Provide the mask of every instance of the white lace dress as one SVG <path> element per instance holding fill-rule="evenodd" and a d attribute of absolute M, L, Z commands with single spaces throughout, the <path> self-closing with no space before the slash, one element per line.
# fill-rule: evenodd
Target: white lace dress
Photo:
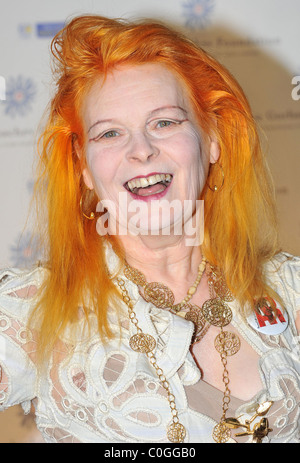
<path fill-rule="evenodd" d="M 39 267 L 31 271 L 11 269 L 3 271 L 0 275 L 0 411 L 19 403 L 27 414 L 34 403 L 36 414 L 36 423 L 46 442 L 153 443 L 167 443 L 166 428 L 170 422 L 171 414 L 166 394 L 146 356 L 132 351 L 128 342 L 131 335 L 135 334 L 134 328 L 128 319 L 126 306 L 121 318 L 122 334 L 120 339 L 119 322 L 111 309 L 110 319 L 116 338 L 104 347 L 96 332 L 88 334 L 83 327 L 83 321 L 78 323 L 78 340 L 71 356 L 67 356 L 68 334 L 58 343 L 44 376 L 38 377 L 35 363 L 36 340 L 33 333 L 26 329 L 27 319 L 34 302 L 35 293 L 44 278 L 45 270 Z M 262 391 L 246 403 L 232 397 L 231 409 L 227 415 L 250 419 L 259 404 L 267 400 L 274 402 L 267 416 L 272 430 L 262 442 L 300 442 L 300 345 L 295 324 L 295 312 L 300 309 L 300 259 L 282 254 L 269 264 L 266 270 L 273 286 L 285 301 L 289 321 L 288 326 L 282 334 L 274 336 L 262 335 L 252 328 L 239 316 L 237 302 L 229 303 L 234 314 L 233 324 L 244 338 L 260 355 L 259 369 L 264 387 Z M 131 297 L 136 301 L 135 309 L 142 331 L 153 335 L 157 341 L 156 354 L 158 364 L 163 369 L 175 396 L 180 421 L 187 429 L 186 443 L 213 442 L 212 432 L 220 417 L 222 393 L 201 380 L 199 371 L 189 351 L 193 327 L 192 323 L 146 302 L 139 296 L 136 285 L 126 280 L 126 286 Z M 115 256 L 110 255 L 110 265 L 114 265 Z M 241 441 L 233 436 L 230 442 Z M 251 437 L 245 437 L 243 441 L 251 441 Z"/>

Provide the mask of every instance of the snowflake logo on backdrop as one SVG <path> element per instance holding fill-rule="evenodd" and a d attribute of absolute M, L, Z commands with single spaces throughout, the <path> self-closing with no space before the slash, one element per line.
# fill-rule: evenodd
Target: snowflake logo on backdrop
<path fill-rule="evenodd" d="M 19 33 L 20 34 L 22 38 L 26 39 L 32 36 L 33 30 L 33 28 L 31 24 L 26 23 L 22 23 L 18 25 L 18 29 Z"/>
<path fill-rule="evenodd" d="M 36 245 L 37 243 L 30 233 L 27 233 L 20 236 L 22 237 L 17 239 L 15 245 L 11 246 L 10 251 L 11 249 L 11 257 L 12 265 L 18 267 L 28 267 L 35 263 L 39 260 L 39 256 Z"/>
<path fill-rule="evenodd" d="M 18 76 L 16 77 L 12 77 L 6 81 L 6 99 L 4 102 L 4 110 L 5 114 L 12 117 L 19 116 L 24 116 L 30 111 L 32 107 L 32 103 L 36 94 L 36 87 L 34 82 L 31 78 L 27 78 L 22 76 Z"/>
<path fill-rule="evenodd" d="M 214 0 L 190 0 L 182 5 L 184 10 L 183 16 L 186 18 L 186 26 L 192 29 L 199 28 L 203 28 L 207 25 L 214 7 Z"/>

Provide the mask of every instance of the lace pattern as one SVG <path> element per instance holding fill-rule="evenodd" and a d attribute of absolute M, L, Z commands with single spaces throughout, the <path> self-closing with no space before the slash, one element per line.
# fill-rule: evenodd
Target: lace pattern
<path fill-rule="evenodd" d="M 120 347 L 120 341 L 116 340 L 107 352 L 97 339 L 92 342 L 88 341 L 69 358 L 64 345 L 58 346 L 54 352 L 52 364 L 49 373 L 51 407 L 54 411 L 55 416 L 59 415 L 62 420 L 69 426 L 77 422 L 96 439 L 129 442 L 138 442 L 141 435 L 145 441 L 152 440 L 147 430 L 152 429 L 158 441 L 165 439 L 165 432 L 160 425 L 169 418 L 169 408 L 166 392 L 160 384 L 144 357 L 137 354 L 133 359 L 129 348 Z M 163 337 L 167 333 L 164 326 Z M 46 425 L 40 423 L 40 429 Z M 156 312 L 153 318 L 157 320 Z"/>
<path fill-rule="evenodd" d="M 0 410 L 19 403 L 28 411 L 33 400 L 36 410 L 36 422 L 46 442 L 167 442 L 165 430 L 171 418 L 166 392 L 159 382 L 145 355 L 134 353 L 128 346 L 128 339 L 133 334 L 132 327 L 125 315 L 121 318 L 122 338 L 116 337 L 108 346 L 103 345 L 95 332 L 89 338 L 81 327 L 82 337 L 71 352 L 67 333 L 55 347 L 46 377 L 38 378 L 35 367 L 36 340 L 34 332 L 26 330 L 26 323 L 37 289 L 43 278 L 43 269 L 39 268 L 30 272 L 8 271 L 2 275 L 0 290 Z M 282 256 L 280 261 L 275 263 L 270 271 L 270 278 L 287 304 L 290 322 L 286 331 L 278 336 L 260 335 L 239 318 L 237 306 L 232 305 L 235 315 L 234 323 L 244 338 L 261 354 L 260 367 L 264 388 L 256 397 L 236 410 L 236 416 L 250 417 L 258 403 L 268 400 L 274 401 L 268 417 L 273 432 L 264 440 L 272 442 L 299 442 L 300 416 L 300 366 L 299 341 L 293 320 L 293 310 L 300 309 L 300 259 L 292 258 L 284 263 L 287 257 Z M 189 406 L 185 390 L 186 386 L 196 384 L 201 376 L 188 349 L 193 330 L 192 324 L 168 312 L 155 308 L 141 299 L 132 283 L 127 281 L 129 294 L 137 301 L 136 308 L 141 328 L 155 337 L 157 341 L 157 358 L 167 377 L 175 397 L 180 420 L 188 430 L 186 442 L 212 442 L 212 430 L 216 422 L 210 417 L 201 412 L 201 399 L 196 410 Z M 112 314 L 111 321 L 115 333 L 120 332 L 117 323 Z M 274 274 L 274 266 L 279 267 Z"/>
<path fill-rule="evenodd" d="M 36 348 L 36 342 L 33 332 L 27 329 L 27 325 L 28 309 L 36 291 L 37 285 L 33 284 L 28 285 L 27 282 L 21 282 L 11 291 L 7 276 L 1 279 L 3 290 L 1 295 L 0 318 L 0 410 L 5 408 L 8 401 L 8 405 L 22 404 L 24 411 L 28 413 L 30 409 L 30 400 L 34 398 L 35 382 L 36 373 L 34 363 Z M 24 389 L 22 393 L 20 388 L 21 384 Z M 5 282 L 8 288 L 5 290 Z"/>

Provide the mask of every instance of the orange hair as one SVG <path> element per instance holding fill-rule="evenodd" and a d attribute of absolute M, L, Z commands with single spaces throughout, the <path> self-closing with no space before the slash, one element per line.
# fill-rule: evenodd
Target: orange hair
<path fill-rule="evenodd" d="M 95 81 L 121 63 L 136 65 L 150 62 L 164 64 L 181 79 L 187 89 L 198 119 L 202 132 L 218 141 L 220 148 L 220 164 L 223 168 L 225 179 L 223 187 L 219 192 L 212 192 L 207 186 L 201 195 L 205 200 L 205 236 L 203 246 L 204 252 L 210 262 L 219 266 L 225 273 L 228 285 L 243 307 L 246 302 L 269 291 L 263 277 L 263 264 L 277 252 L 276 218 L 273 195 L 273 189 L 261 150 L 256 127 L 247 99 L 237 82 L 223 66 L 205 52 L 179 33 L 159 23 L 148 20 L 135 23 L 96 16 L 84 16 L 73 19 L 52 41 L 52 52 L 55 58 L 56 91 L 51 103 L 48 121 L 41 138 L 41 151 L 36 192 L 40 204 L 39 215 L 47 205 L 46 236 L 46 256 L 50 270 L 45 279 L 36 313 L 40 323 L 40 348 L 43 355 L 50 352 L 56 340 L 69 323 L 77 319 L 78 306 L 83 305 L 87 294 L 98 319 L 99 333 L 105 336 L 111 335 L 107 318 L 108 301 L 117 294 L 115 288 L 105 271 L 103 239 L 97 234 L 94 223 L 83 218 L 79 206 L 80 199 L 85 188 L 82 178 L 83 159 L 79 159 L 74 150 L 74 136 L 81 149 L 84 145 L 84 134 L 82 129 L 81 108 L 87 93 Z M 221 184 L 220 169 L 216 168 L 211 169 L 208 181 L 210 185 Z"/>

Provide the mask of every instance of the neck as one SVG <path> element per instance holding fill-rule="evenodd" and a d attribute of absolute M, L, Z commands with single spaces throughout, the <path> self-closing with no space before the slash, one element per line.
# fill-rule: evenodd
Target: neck
<path fill-rule="evenodd" d="M 202 256 L 200 246 L 187 246 L 186 242 L 182 236 L 133 236 L 128 235 L 119 237 L 125 253 L 125 258 L 129 265 L 141 271 L 145 276 L 148 281 L 162 281 L 175 283 L 178 280 L 187 282 L 193 279 L 197 273 L 199 264 L 202 260 Z"/>

